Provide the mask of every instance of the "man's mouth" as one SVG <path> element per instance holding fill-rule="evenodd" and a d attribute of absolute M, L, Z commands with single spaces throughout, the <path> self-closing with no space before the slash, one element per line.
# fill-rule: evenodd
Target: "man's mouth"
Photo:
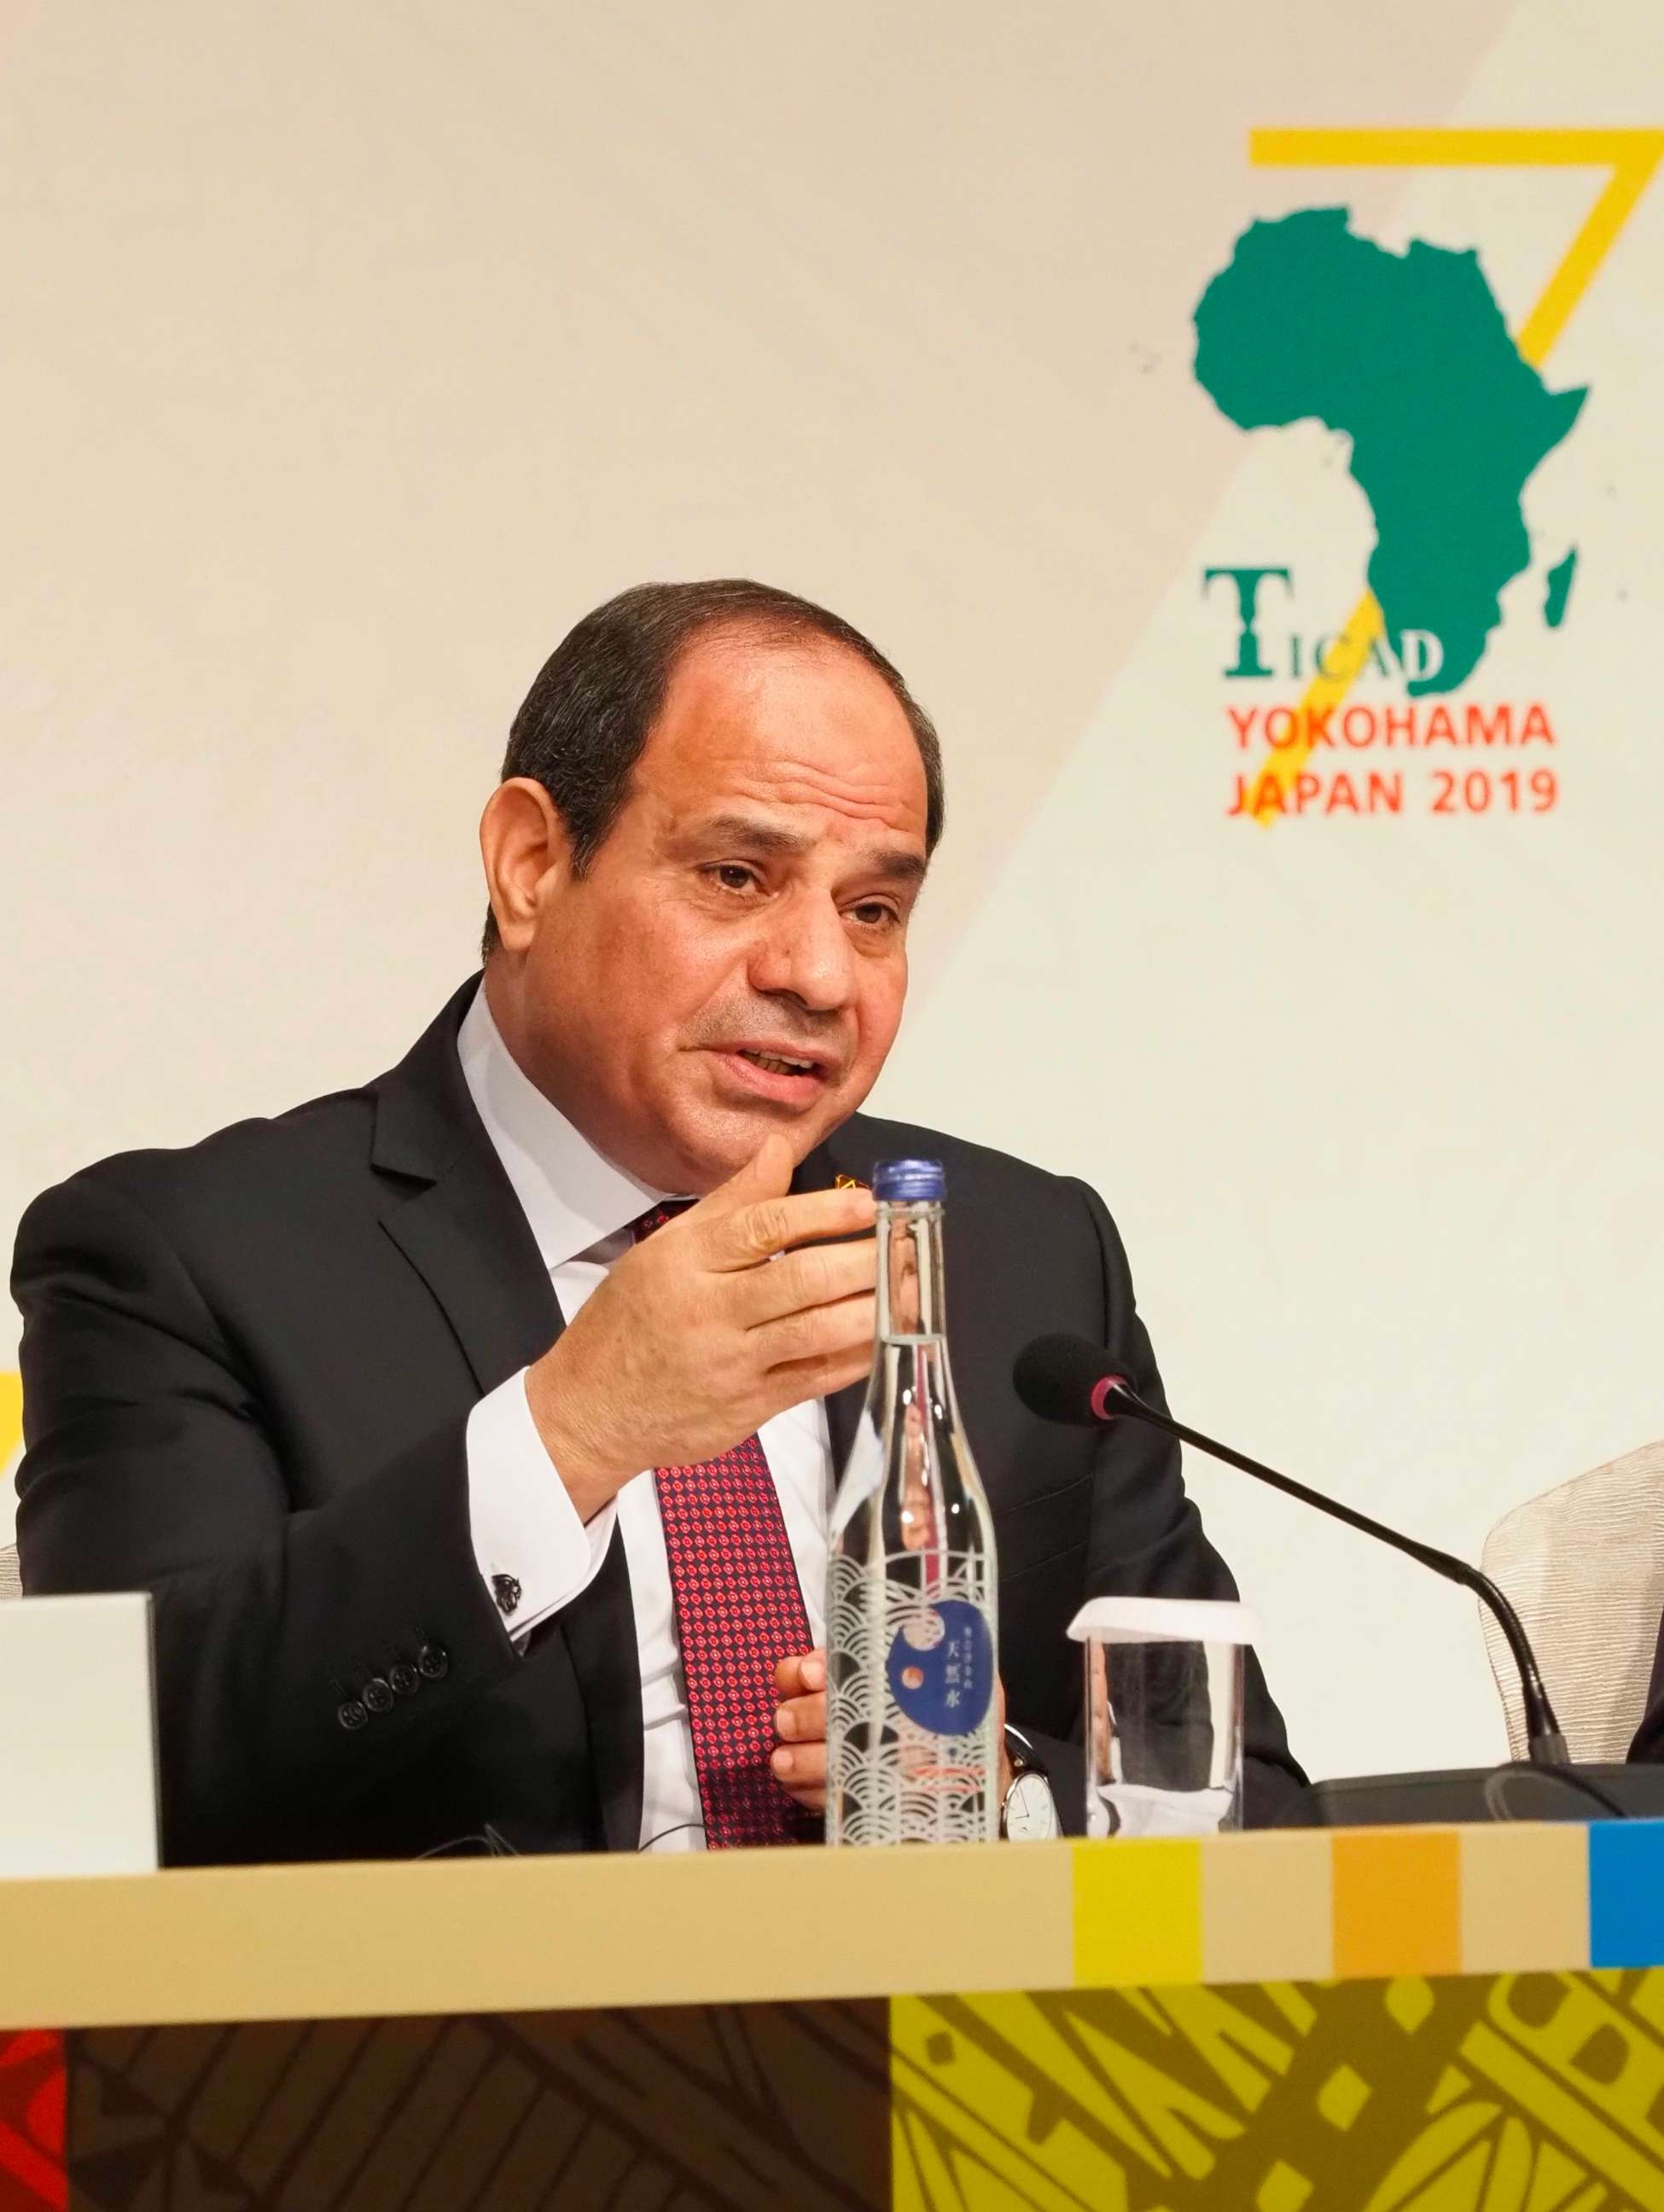
<path fill-rule="evenodd" d="M 790 1109 L 807 1108 L 823 1097 L 839 1073 L 836 1061 L 812 1048 L 795 1049 L 784 1046 L 736 1042 L 714 1048 L 719 1060 L 729 1070 L 729 1079 L 753 1099 Z"/>
<path fill-rule="evenodd" d="M 812 1060 L 793 1058 L 774 1053 L 742 1047 L 738 1048 L 739 1056 L 771 1073 L 789 1075 L 811 1075 L 819 1073 L 819 1063 Z"/>

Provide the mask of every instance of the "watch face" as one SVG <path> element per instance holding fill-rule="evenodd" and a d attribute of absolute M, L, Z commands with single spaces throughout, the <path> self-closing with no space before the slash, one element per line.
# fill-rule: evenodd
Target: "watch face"
<path fill-rule="evenodd" d="M 1004 1801 L 1004 1826 L 1005 1836 L 1011 1840 L 1032 1840 L 1054 1838 L 1061 1832 L 1055 1804 L 1047 1778 L 1033 1770 L 1017 1773 Z"/>

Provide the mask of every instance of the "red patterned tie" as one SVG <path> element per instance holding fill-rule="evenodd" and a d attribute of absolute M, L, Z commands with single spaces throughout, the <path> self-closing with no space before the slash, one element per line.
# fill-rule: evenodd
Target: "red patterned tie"
<path fill-rule="evenodd" d="M 775 1486 L 758 1437 L 754 1435 L 709 1462 L 657 1468 L 655 1480 L 665 1534 L 708 1849 L 820 1840 L 823 1822 L 789 1797 L 769 1770 L 777 1698 L 772 1677 L 778 1661 L 811 1648 L 808 1621 Z M 655 1207 L 633 1225 L 639 1242 L 685 1209 L 673 1203 Z"/>

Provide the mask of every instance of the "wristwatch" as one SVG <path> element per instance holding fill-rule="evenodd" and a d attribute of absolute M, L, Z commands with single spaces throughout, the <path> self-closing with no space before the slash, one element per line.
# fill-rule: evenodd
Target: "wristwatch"
<path fill-rule="evenodd" d="M 1047 1770 L 1032 1743 L 1022 1732 L 1008 1724 L 1005 1730 L 1006 1746 L 1012 1765 L 1012 1777 L 1002 1799 L 999 1824 L 1000 1837 L 1012 1840 L 1038 1840 L 1056 1838 L 1062 1831 Z"/>

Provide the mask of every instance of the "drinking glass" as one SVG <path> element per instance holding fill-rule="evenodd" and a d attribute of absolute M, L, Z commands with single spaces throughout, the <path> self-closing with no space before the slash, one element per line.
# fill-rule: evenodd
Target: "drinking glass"
<path fill-rule="evenodd" d="M 1084 1645 L 1086 1832 L 1090 1837 L 1195 1836 L 1242 1826 L 1244 1656 L 1260 1632 L 1254 1609 L 1237 1601 L 1114 1597 L 1091 1600 L 1078 1612 L 1068 1632 Z"/>

